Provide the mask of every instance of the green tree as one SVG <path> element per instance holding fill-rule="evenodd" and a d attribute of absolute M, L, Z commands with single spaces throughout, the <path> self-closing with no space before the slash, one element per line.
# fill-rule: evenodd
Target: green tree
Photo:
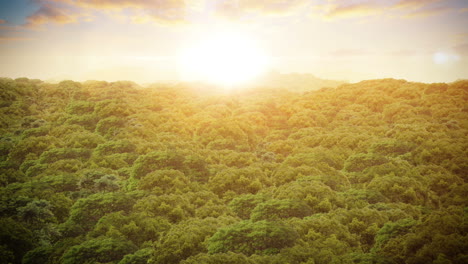
<path fill-rule="evenodd" d="M 287 225 L 281 222 L 272 222 L 263 220 L 254 222 L 247 220 L 219 229 L 208 241 L 208 252 L 212 254 L 215 253 L 225 253 L 229 251 L 240 253 L 247 255 L 258 254 L 273 254 L 278 253 L 280 249 L 293 246 L 298 236 L 294 229 Z"/>
<path fill-rule="evenodd" d="M 117 192 L 110 192 L 108 193 L 99 193 L 88 196 L 88 197 L 77 200 L 70 210 L 70 216 L 63 226 L 65 232 L 69 232 L 72 237 L 73 234 L 77 235 L 82 232 L 89 232 L 92 228 L 101 217 L 108 213 L 114 212 L 122 210 L 125 211 L 129 211 L 135 202 L 133 197 L 129 194 Z"/>
<path fill-rule="evenodd" d="M 220 263 L 229 264 L 251 264 L 258 263 L 246 257 L 244 254 L 238 253 L 229 252 L 225 253 L 211 254 L 202 253 L 198 254 L 180 262 L 182 264 L 216 264 Z"/>
<path fill-rule="evenodd" d="M 219 227 L 223 225 L 230 224 L 234 222 L 232 218 L 219 218 L 217 219 L 213 218 L 199 219 L 194 218 L 184 221 L 172 226 L 170 230 L 156 243 L 155 242 L 154 254 L 148 263 L 160 263 L 162 264 L 177 263 L 184 259 L 199 253 L 207 252 L 204 242 L 207 238 L 214 234 Z"/>
<path fill-rule="evenodd" d="M 263 195 L 259 194 L 244 194 L 236 197 L 229 203 L 229 207 L 241 218 L 245 220 L 250 218 L 252 212 L 257 206 L 258 205 L 266 201 L 267 199 L 268 198 Z"/>
<path fill-rule="evenodd" d="M 21 219 L 28 223 L 32 225 L 43 224 L 47 222 L 55 221 L 55 217 L 52 211 L 52 206 L 49 201 L 45 200 L 34 200 L 26 205 L 26 206 L 18 208 L 18 214 Z"/>
<path fill-rule="evenodd" d="M 130 242 L 113 238 L 99 238 L 95 239 L 88 240 L 78 245 L 71 247 L 63 256 L 63 264 L 88 263 L 101 263 L 116 262 L 122 259 L 124 256 L 137 250 L 136 246 Z"/>
<path fill-rule="evenodd" d="M 312 214 L 312 210 L 304 201 L 296 200 L 279 200 L 273 199 L 259 204 L 252 210 L 251 217 L 251 221 L 268 220 L 278 220 L 278 219 L 295 217 L 302 218 Z"/>
<path fill-rule="evenodd" d="M 34 247 L 32 234 L 31 230 L 27 229 L 20 223 L 10 218 L 0 218 L 0 249 L 2 253 L 2 260 L 4 257 L 4 263 L 21 263 L 21 260 L 25 253 Z"/>
<path fill-rule="evenodd" d="M 138 179 L 153 171 L 163 169 L 175 169 L 175 170 L 184 168 L 184 159 L 179 153 L 172 151 L 155 151 L 145 155 L 141 155 L 134 163 L 133 168 L 132 175 Z"/>

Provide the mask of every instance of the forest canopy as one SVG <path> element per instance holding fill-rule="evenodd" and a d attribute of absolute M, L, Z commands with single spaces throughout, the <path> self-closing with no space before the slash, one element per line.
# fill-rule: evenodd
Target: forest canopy
<path fill-rule="evenodd" d="M 0 263 L 184 263 L 247 263 L 251 264 L 282 263 L 300 264 L 347 263 L 468 263 L 468 81 L 426 84 L 392 79 L 372 80 L 315 89 L 264 86 L 227 92 L 214 92 L 187 84 L 140 86 L 131 82 L 65 81 L 55 84 L 24 78 L 14 79 L 0 78 Z"/>

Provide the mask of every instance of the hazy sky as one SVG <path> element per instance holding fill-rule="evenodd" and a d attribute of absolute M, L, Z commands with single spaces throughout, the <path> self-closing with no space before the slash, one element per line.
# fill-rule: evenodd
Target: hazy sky
<path fill-rule="evenodd" d="M 142 83 L 163 80 L 173 80 L 179 77 L 177 58 L 181 52 L 195 42 L 218 32 L 239 32 L 252 38 L 263 51 L 271 57 L 270 68 L 285 73 L 293 72 L 310 73 L 322 78 L 356 81 L 375 78 L 401 78 L 413 81 L 434 82 L 448 82 L 468 77 L 468 0 L 384 0 L 378 1 L 342 0 L 132 0 L 0 0 L 0 76 L 48 79 L 71 79 L 80 81 L 90 79 L 118 80 L 123 79 L 132 80 Z"/>

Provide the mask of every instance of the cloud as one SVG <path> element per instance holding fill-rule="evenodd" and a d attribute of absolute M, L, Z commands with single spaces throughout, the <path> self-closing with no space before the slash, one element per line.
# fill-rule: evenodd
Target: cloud
<path fill-rule="evenodd" d="M 341 0 L 328 0 L 326 3 L 314 5 L 312 8 L 314 13 L 326 20 L 331 20 L 351 18 L 355 18 L 372 16 L 377 15 L 382 13 L 388 4 L 382 1 L 375 1 L 359 0 L 355 1 Z"/>
<path fill-rule="evenodd" d="M 452 34 L 450 39 L 451 41 L 454 45 L 458 45 L 463 44 L 468 42 L 468 33 L 458 33 L 456 34 Z"/>
<path fill-rule="evenodd" d="M 386 53 L 386 55 L 397 57 L 407 57 L 416 55 L 419 53 L 415 50 L 405 49 L 401 49 L 399 50 L 391 51 Z"/>
<path fill-rule="evenodd" d="M 5 24 L 8 22 L 6 20 L 0 19 L 0 24 Z"/>
<path fill-rule="evenodd" d="M 218 0 L 212 1 L 214 4 L 215 12 L 220 15 L 232 18 L 238 18 L 243 16 L 249 13 L 255 13 L 263 15 L 285 15 L 290 14 L 290 12 L 301 6 L 305 5 L 309 1 L 303 0 Z"/>
<path fill-rule="evenodd" d="M 315 5 L 314 9 L 320 13 L 322 17 L 329 20 L 332 19 L 353 18 L 364 17 L 379 15 L 383 13 L 392 17 L 400 18 L 402 17 L 409 18 L 433 16 L 456 10 L 456 8 L 450 6 L 449 2 L 441 0 L 401 0 L 396 2 L 386 1 L 378 1 L 358 0 L 354 1 L 338 0 L 328 0 L 327 3 L 320 5 Z"/>
<path fill-rule="evenodd" d="M 127 19 L 135 23 L 145 23 L 154 22 L 160 24 L 188 23 L 192 14 L 200 16 L 213 14 L 232 19 L 252 18 L 264 15 L 284 15 L 299 14 L 303 7 L 307 8 L 326 20 L 375 16 L 384 13 L 393 17 L 422 17 L 439 14 L 454 10 L 454 8 L 449 8 L 444 0 L 402 0 L 382 1 L 360 0 L 327 0 L 321 4 L 308 0 L 31 0 L 40 4 L 41 9 L 29 17 L 27 25 L 32 27 L 49 23 L 63 24 L 76 22 L 81 19 L 90 20 L 89 14 L 104 13 L 111 16 Z M 85 13 L 89 15 L 81 15 Z"/>
<path fill-rule="evenodd" d="M 370 55 L 371 53 L 365 50 L 359 49 L 340 49 L 332 52 L 329 55 L 333 57 L 340 57 L 363 56 Z"/>
<path fill-rule="evenodd" d="M 442 0 L 400 0 L 400 1 L 396 3 L 393 7 L 395 8 L 404 9 L 418 9 L 424 7 L 428 5 L 436 2 L 440 2 Z"/>
<path fill-rule="evenodd" d="M 463 56 L 468 56 L 468 43 L 462 43 L 464 44 L 457 45 L 454 49 L 457 53 Z"/>
<path fill-rule="evenodd" d="M 19 41 L 31 40 L 33 38 L 21 37 L 5 36 L 0 36 L 0 43 L 6 42 Z"/>
<path fill-rule="evenodd" d="M 425 17 L 437 15 L 449 12 L 455 9 L 448 7 L 434 7 L 436 8 L 420 9 L 410 12 L 406 14 L 405 13 L 405 17 L 413 18 L 416 17 Z"/>
<path fill-rule="evenodd" d="M 448 52 L 437 52 L 433 54 L 433 60 L 435 64 L 448 64 L 453 63 L 460 60 L 460 56 L 457 54 L 452 53 Z"/>
<path fill-rule="evenodd" d="M 81 0 L 76 2 L 77 5 L 90 8 L 101 9 L 112 9 L 135 8 L 147 8 L 153 10 L 160 10 L 181 9 L 185 8 L 185 0 L 102 0 L 98 1 L 92 0 Z"/>
<path fill-rule="evenodd" d="M 112 11 L 121 13 L 128 17 L 133 21 L 139 23 L 153 21 L 165 23 L 168 22 L 180 22 L 186 19 L 185 18 L 187 9 L 192 7 L 196 2 L 200 2 L 200 0 L 132 0 L 54 0 L 38 0 L 41 2 L 53 2 L 67 5 L 73 8 L 77 8 L 91 12 L 103 12 Z"/>
<path fill-rule="evenodd" d="M 66 24 L 73 23 L 77 22 L 80 16 L 79 14 L 66 9 L 56 7 L 49 4 L 45 4 L 40 7 L 40 9 L 31 15 L 26 18 L 27 22 L 25 24 L 26 27 L 36 28 L 45 24 L 51 23 L 60 24 Z"/>
<path fill-rule="evenodd" d="M 348 4 L 350 3 L 342 4 L 334 3 L 323 6 L 324 16 L 327 18 L 334 18 L 359 17 L 373 15 L 380 13 L 382 10 L 382 6 L 369 2 L 363 2 L 365 3 L 360 3 Z"/>
<path fill-rule="evenodd" d="M 407 13 L 403 13 L 402 16 L 407 18 L 426 17 L 431 16 L 438 15 L 452 11 L 456 10 L 456 8 L 450 6 L 450 2 L 449 4 L 448 1 L 438 0 L 401 0 L 395 4 L 392 8 L 396 10 L 399 10 Z"/>

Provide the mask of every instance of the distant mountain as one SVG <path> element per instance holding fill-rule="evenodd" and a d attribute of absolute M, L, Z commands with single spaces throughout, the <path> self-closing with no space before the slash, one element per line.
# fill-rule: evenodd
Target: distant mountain
<path fill-rule="evenodd" d="M 310 74 L 304 74 L 296 73 L 284 74 L 272 71 L 248 83 L 240 85 L 235 85 L 231 87 L 207 83 L 202 81 L 184 82 L 162 82 L 143 85 L 146 87 L 156 89 L 171 87 L 184 90 L 196 91 L 198 93 L 204 95 L 209 95 L 215 93 L 222 93 L 235 91 L 272 90 L 281 90 L 296 93 L 318 90 L 322 88 L 336 88 L 348 82 L 342 81 L 322 79 Z"/>
<path fill-rule="evenodd" d="M 293 73 L 287 74 L 283 74 L 276 72 L 270 72 L 256 82 L 255 85 L 260 86 L 275 88 L 286 88 L 291 91 L 298 92 L 303 92 L 307 91 L 316 90 L 326 87 L 331 88 L 335 88 L 348 82 L 342 81 L 322 79 L 310 74 Z"/>

